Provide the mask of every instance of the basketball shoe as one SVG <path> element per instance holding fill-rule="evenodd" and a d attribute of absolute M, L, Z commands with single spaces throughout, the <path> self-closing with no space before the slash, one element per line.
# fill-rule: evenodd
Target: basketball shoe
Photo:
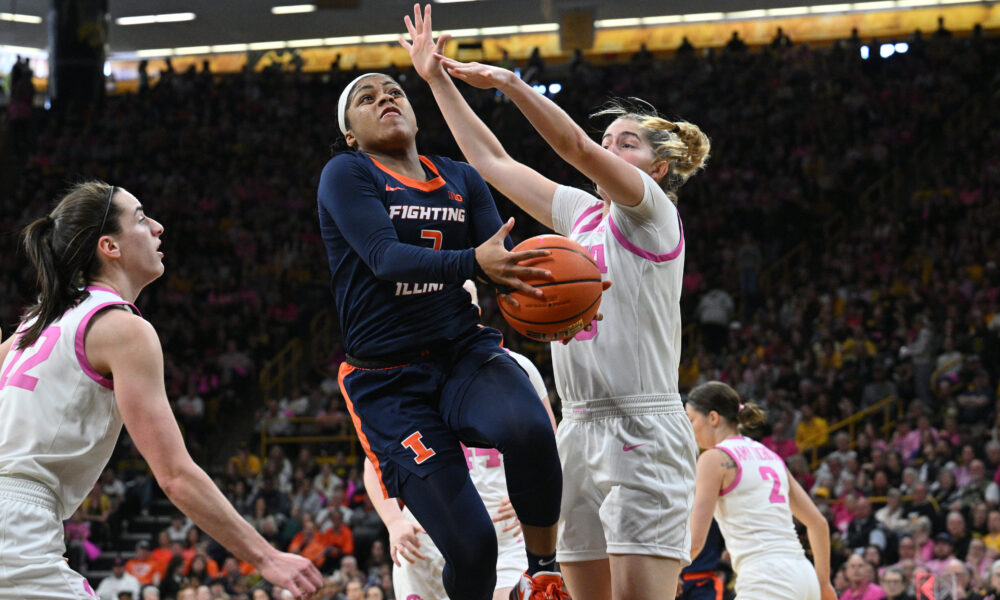
<path fill-rule="evenodd" d="M 560 573 L 556 572 L 547 572 L 541 571 L 530 577 L 527 572 L 523 573 L 515 587 L 511 590 L 509 600 L 570 600 L 570 595 L 564 590 L 564 583 Z"/>

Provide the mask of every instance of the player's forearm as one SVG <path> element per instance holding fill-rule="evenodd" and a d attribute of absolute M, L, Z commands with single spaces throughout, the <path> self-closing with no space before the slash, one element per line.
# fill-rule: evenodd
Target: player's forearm
<path fill-rule="evenodd" d="M 830 572 L 830 545 L 829 528 L 824 518 L 820 520 L 807 524 L 807 535 L 812 550 L 814 566 L 820 583 L 827 583 L 831 581 Z"/>
<path fill-rule="evenodd" d="M 166 477 L 157 477 L 158 483 L 172 503 L 192 520 L 197 526 L 239 558 L 259 568 L 275 551 L 233 507 L 203 470 L 192 462 Z"/>
<path fill-rule="evenodd" d="M 590 140 L 584 131 L 570 118 L 568 114 L 552 101 L 532 88 L 525 82 L 519 78 L 512 76 L 509 81 L 498 87 L 504 94 L 508 95 L 534 128 L 561 158 L 576 166 L 585 158 L 586 147 Z"/>
<path fill-rule="evenodd" d="M 474 112 L 460 93 L 451 78 L 446 76 L 434 79 L 428 82 L 435 99 L 451 132 L 464 156 L 487 180 L 494 183 L 493 174 L 490 168 L 493 161 L 506 158 L 506 152 L 496 136 Z"/>

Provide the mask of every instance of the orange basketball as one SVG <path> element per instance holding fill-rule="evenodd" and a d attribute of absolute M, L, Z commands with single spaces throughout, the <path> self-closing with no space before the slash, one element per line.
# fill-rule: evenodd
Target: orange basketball
<path fill-rule="evenodd" d="M 600 270 L 586 249 L 578 243 L 560 235 L 541 235 L 526 240 L 516 246 L 513 251 L 545 249 L 551 252 L 549 256 L 525 261 L 520 264 L 548 270 L 552 273 L 553 279 L 524 279 L 524 281 L 542 291 L 544 295 L 541 299 L 516 291 L 510 293 L 521 305 L 516 307 L 501 297 L 498 303 L 502 313 L 509 324 L 520 333 L 534 340 L 549 342 L 572 338 L 596 317 L 600 304 L 603 289 Z"/>

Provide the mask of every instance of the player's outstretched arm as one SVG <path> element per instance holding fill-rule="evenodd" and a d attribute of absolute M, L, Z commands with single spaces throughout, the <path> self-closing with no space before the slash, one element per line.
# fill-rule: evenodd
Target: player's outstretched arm
<path fill-rule="evenodd" d="M 628 162 L 603 148 L 595 142 L 557 105 L 544 95 L 537 92 L 512 72 L 498 67 L 476 63 L 464 63 L 440 56 L 440 61 L 450 75 L 478 88 L 496 88 L 509 97 L 556 153 L 603 189 L 614 202 L 628 206 L 634 206 L 640 203 L 644 194 L 644 184 L 640 173 Z M 665 161 L 661 167 L 665 173 L 668 165 Z"/>
<path fill-rule="evenodd" d="M 422 14 L 416 3 L 412 21 L 408 15 L 404 20 L 412 42 L 400 38 L 400 43 L 409 52 L 416 71 L 428 84 L 452 134 L 466 158 L 486 180 L 542 224 L 552 228 L 552 199 L 558 185 L 531 168 L 511 158 L 496 137 L 472 110 L 436 58 L 443 50 L 447 36 L 443 36 L 435 42 L 431 27 L 431 6 L 427 5 Z"/>
<path fill-rule="evenodd" d="M 85 339 L 88 361 L 100 372 L 112 372 L 115 388 L 115 399 L 127 429 L 140 452 L 149 464 L 158 483 L 170 500 L 200 528 L 239 558 L 250 562 L 271 582 L 292 592 L 296 598 L 307 598 L 322 586 L 322 578 L 317 569 L 305 558 L 280 552 L 269 545 L 231 505 L 204 471 L 191 459 L 169 405 L 165 390 L 162 352 L 156 332 L 150 324 L 136 315 L 120 310 L 107 310 L 97 316 Z"/>
<path fill-rule="evenodd" d="M 364 462 L 364 482 L 373 506 L 390 533 L 390 555 L 396 566 L 401 566 L 400 556 L 412 564 L 417 559 L 425 560 L 426 558 L 419 550 L 421 543 L 416 533 L 425 533 L 422 527 L 405 519 L 395 498 L 387 498 L 381 491 L 381 483 L 370 460 L 366 458 Z"/>
<path fill-rule="evenodd" d="M 813 560 L 822 595 L 822 600 L 836 600 L 836 593 L 831 583 L 830 566 L 830 547 L 829 524 L 798 482 L 786 468 L 790 491 L 790 508 L 794 517 L 804 524 L 807 529 L 807 534 L 813 554 Z"/>
<path fill-rule="evenodd" d="M 701 454 L 698 460 L 697 467 L 696 486 L 694 503 L 690 519 L 692 545 L 689 557 L 694 560 L 700 553 L 705 543 L 711 524 L 716 504 L 723 479 L 728 463 L 733 461 L 730 456 L 723 451 L 716 449 L 710 449 Z"/>

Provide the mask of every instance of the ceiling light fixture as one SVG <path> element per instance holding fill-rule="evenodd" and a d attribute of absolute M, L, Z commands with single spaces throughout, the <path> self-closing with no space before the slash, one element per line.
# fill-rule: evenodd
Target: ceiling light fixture
<path fill-rule="evenodd" d="M 299 5 L 287 5 L 273 6 L 271 9 L 271 13 L 277 15 L 294 14 L 309 13 L 313 12 L 317 9 L 315 4 L 301 4 Z"/>
<path fill-rule="evenodd" d="M 0 12 L 0 20 L 13 22 L 33 24 L 40 24 L 43 20 L 41 16 L 4 12 Z"/>
<path fill-rule="evenodd" d="M 171 13 L 152 15 L 145 15 L 116 18 L 115 23 L 123 26 L 159 23 L 181 22 L 194 20 L 197 16 L 192 12 L 184 12 L 180 13 Z"/>

